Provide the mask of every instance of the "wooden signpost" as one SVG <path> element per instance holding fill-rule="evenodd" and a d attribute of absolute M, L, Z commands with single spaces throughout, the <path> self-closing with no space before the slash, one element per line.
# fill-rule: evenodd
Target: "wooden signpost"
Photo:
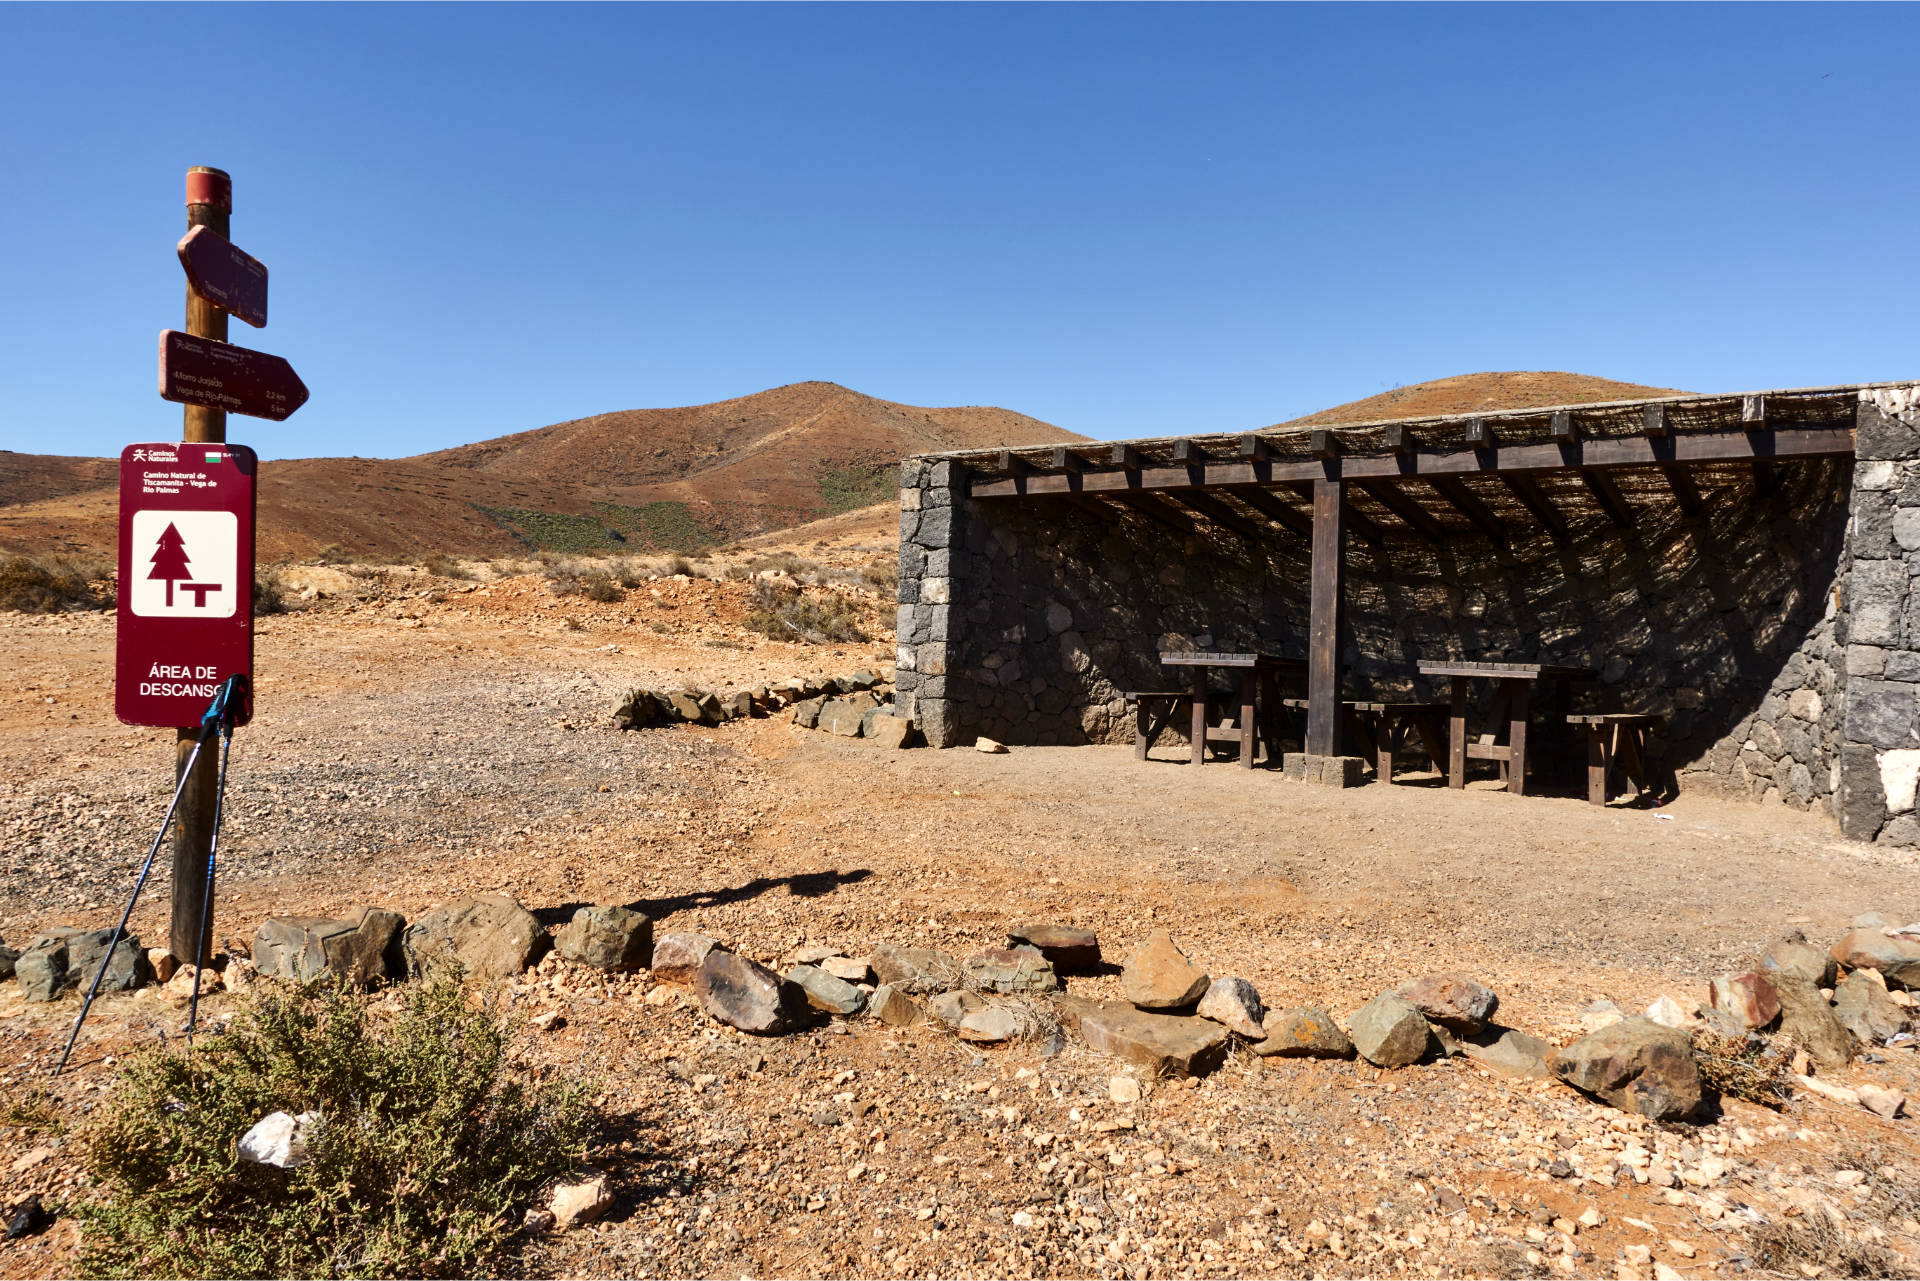
<path fill-rule="evenodd" d="M 253 515 L 257 462 L 246 447 L 195 448 L 225 444 L 227 412 L 284 421 L 308 399 L 307 389 L 284 359 L 226 343 L 229 313 L 258 328 L 267 322 L 267 268 L 229 242 L 232 181 L 222 170 L 195 166 L 186 175 L 187 232 L 177 249 L 188 282 L 184 331 L 161 332 L 159 394 L 185 406 L 181 442 L 129 446 L 122 459 L 121 625 L 118 630 L 116 708 L 124 721 L 176 727 L 175 772 L 179 783 L 190 759 L 175 818 L 169 951 L 180 963 L 204 965 L 213 952 L 211 851 L 217 786 L 216 751 L 193 752 L 211 689 L 233 674 L 250 675 Z"/>

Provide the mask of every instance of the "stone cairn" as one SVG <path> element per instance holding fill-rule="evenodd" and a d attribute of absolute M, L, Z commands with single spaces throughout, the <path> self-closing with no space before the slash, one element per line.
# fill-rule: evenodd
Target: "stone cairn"
<path fill-rule="evenodd" d="M 913 720 L 895 710 L 891 670 L 862 670 L 843 677 L 797 678 L 725 694 L 688 689 L 665 691 L 631 690 L 613 711 L 614 724 L 622 730 L 677 723 L 717 725 L 725 721 L 788 712 L 796 725 L 840 736 L 866 738 L 886 747 L 905 748 L 917 742 Z"/>
<path fill-rule="evenodd" d="M 1098 1000 L 1066 993 L 1062 977 L 1101 969 L 1101 940 L 1090 930 L 1052 923 L 1010 927 L 1005 944 L 958 957 L 936 949 L 884 944 L 859 957 L 825 945 L 800 948 L 776 970 L 697 932 L 656 933 L 646 914 L 617 904 L 580 907 L 565 925 L 551 932 L 510 896 L 483 896 L 440 906 L 410 924 L 392 910 L 368 907 L 349 918 L 278 916 L 258 927 L 246 962 L 236 958 L 202 977 L 203 990 L 244 987 L 254 974 L 300 983 L 332 975 L 364 988 L 405 980 L 451 960 L 482 981 L 512 979 L 553 951 L 564 960 L 610 972 L 648 971 L 657 984 L 677 986 L 712 1019 L 753 1035 L 780 1035 L 838 1018 L 941 1031 L 980 1045 L 1042 1040 L 1057 1050 L 1068 1034 L 1151 1077 L 1197 1077 L 1216 1069 L 1236 1045 L 1259 1057 L 1358 1059 L 1390 1070 L 1457 1055 L 1495 1073 L 1560 1081 L 1623 1110 L 1666 1122 L 1691 1117 L 1711 1094 L 1699 1067 L 1697 1036 L 1761 1047 L 1770 1035 L 1803 1091 L 1863 1106 L 1891 1120 L 1905 1108 L 1899 1092 L 1870 1085 L 1847 1087 L 1810 1074 L 1842 1068 L 1864 1050 L 1911 1041 L 1920 982 L 1920 925 L 1897 926 L 1871 913 L 1825 950 L 1795 932 L 1770 945 L 1749 969 L 1712 978 L 1704 1005 L 1664 996 L 1632 1017 L 1605 1000 L 1580 1012 L 1586 1035 L 1562 1047 L 1495 1021 L 1500 998 L 1481 982 L 1457 973 L 1433 973 L 1381 991 L 1342 1022 L 1321 1008 L 1268 1009 L 1250 980 L 1210 975 L 1190 959 L 1166 930 L 1156 930 L 1129 954 L 1120 970 L 1121 1000 Z M 29 1001 L 52 1001 L 87 984 L 104 953 L 111 931 L 56 928 L 17 953 L 0 943 L 0 979 L 16 978 Z M 114 950 L 104 988 L 123 991 L 161 980 L 183 1002 L 194 972 L 127 936 Z"/>

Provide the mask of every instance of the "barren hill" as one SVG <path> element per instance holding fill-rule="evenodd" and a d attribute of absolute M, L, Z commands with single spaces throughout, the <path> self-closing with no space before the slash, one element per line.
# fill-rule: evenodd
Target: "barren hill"
<path fill-rule="evenodd" d="M 709 405 L 599 415 L 402 460 L 304 459 L 269 462 L 262 467 L 260 529 L 263 558 L 305 557 L 333 544 L 357 555 L 508 555 L 536 548 L 583 552 L 690 550 L 847 511 L 892 495 L 898 459 L 917 452 L 1085 439 L 1025 415 L 993 407 L 924 408 L 879 400 L 831 383 L 809 381 Z M 104 555 L 114 546 L 116 510 L 113 461 L 0 454 L 0 548 Z"/>
<path fill-rule="evenodd" d="M 1284 427 L 1324 426 L 1400 418 L 1496 411 L 1683 394 L 1676 390 L 1558 371 L 1503 371 L 1458 375 L 1396 388 L 1380 394 L 1332 407 L 1278 425 Z"/>

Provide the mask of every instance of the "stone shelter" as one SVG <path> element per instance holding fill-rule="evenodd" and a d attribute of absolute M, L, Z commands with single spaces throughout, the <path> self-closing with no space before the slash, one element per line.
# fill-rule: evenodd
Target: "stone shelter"
<path fill-rule="evenodd" d="M 1658 713 L 1646 754 L 1669 788 L 1708 787 L 1761 802 L 1830 809 L 1848 837 L 1920 845 L 1920 588 L 1920 384 L 1900 383 L 1636 400 L 1337 426 L 923 455 L 902 464 L 897 700 L 935 747 L 966 744 L 978 736 L 1035 745 L 1129 741 L 1134 731 L 1125 691 L 1166 688 L 1160 655 L 1177 650 L 1241 650 L 1305 660 L 1305 760 L 1341 754 L 1341 699 L 1430 699 L 1447 693 L 1415 670 L 1417 661 L 1544 662 L 1592 668 L 1607 709 Z"/>

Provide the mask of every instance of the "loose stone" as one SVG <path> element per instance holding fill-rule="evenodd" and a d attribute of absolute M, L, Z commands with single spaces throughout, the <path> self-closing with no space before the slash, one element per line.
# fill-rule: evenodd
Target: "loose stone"
<path fill-rule="evenodd" d="M 1426 1053 L 1432 1038 L 1430 1027 L 1421 1011 L 1410 1002 L 1393 992 L 1382 992 L 1348 1020 L 1349 1035 L 1358 1053 L 1369 1062 L 1381 1067 L 1400 1068 L 1416 1062 Z"/>
<path fill-rule="evenodd" d="M 1599 1097 L 1617 1107 L 1657 1120 L 1680 1120 L 1695 1113 L 1701 1103 L 1702 1087 L 1689 1036 L 1679 1030 L 1664 1028 L 1643 1018 L 1633 1018 L 1605 1027 L 1554 1053 L 1548 1063 L 1554 1074 L 1576 1088 Z"/>
<path fill-rule="evenodd" d="M 688 932 L 668 932 L 660 935 L 654 943 L 651 967 L 653 976 L 660 981 L 687 984 L 694 982 L 706 957 L 717 945 L 716 940 L 700 934 Z"/>
<path fill-rule="evenodd" d="M 1173 1010 L 1192 1006 L 1206 992 L 1209 977 L 1186 957 L 1166 930 L 1154 930 L 1144 945 L 1127 959 L 1122 973 L 1122 990 L 1127 1000 L 1143 1010 Z"/>
<path fill-rule="evenodd" d="M 1457 1032 L 1473 1032 L 1484 1026 L 1498 1008 L 1499 998 L 1491 989 L 1466 976 L 1455 973 L 1445 973 L 1424 977 L 1395 989 L 1396 993 L 1416 1008 L 1429 1020 Z"/>
<path fill-rule="evenodd" d="M 1244 978 L 1227 977 L 1211 981 L 1195 1012 L 1199 1016 L 1221 1024 L 1249 1040 L 1263 1040 L 1267 1034 L 1262 1023 L 1266 1016 L 1266 1010 L 1254 985 Z"/>
<path fill-rule="evenodd" d="M 1264 1039 L 1252 1043 L 1250 1047 L 1254 1054 L 1264 1057 L 1290 1057 L 1352 1059 L 1356 1052 L 1353 1043 L 1329 1014 L 1319 1008 L 1296 1008 L 1269 1012 L 1263 1019 Z"/>

